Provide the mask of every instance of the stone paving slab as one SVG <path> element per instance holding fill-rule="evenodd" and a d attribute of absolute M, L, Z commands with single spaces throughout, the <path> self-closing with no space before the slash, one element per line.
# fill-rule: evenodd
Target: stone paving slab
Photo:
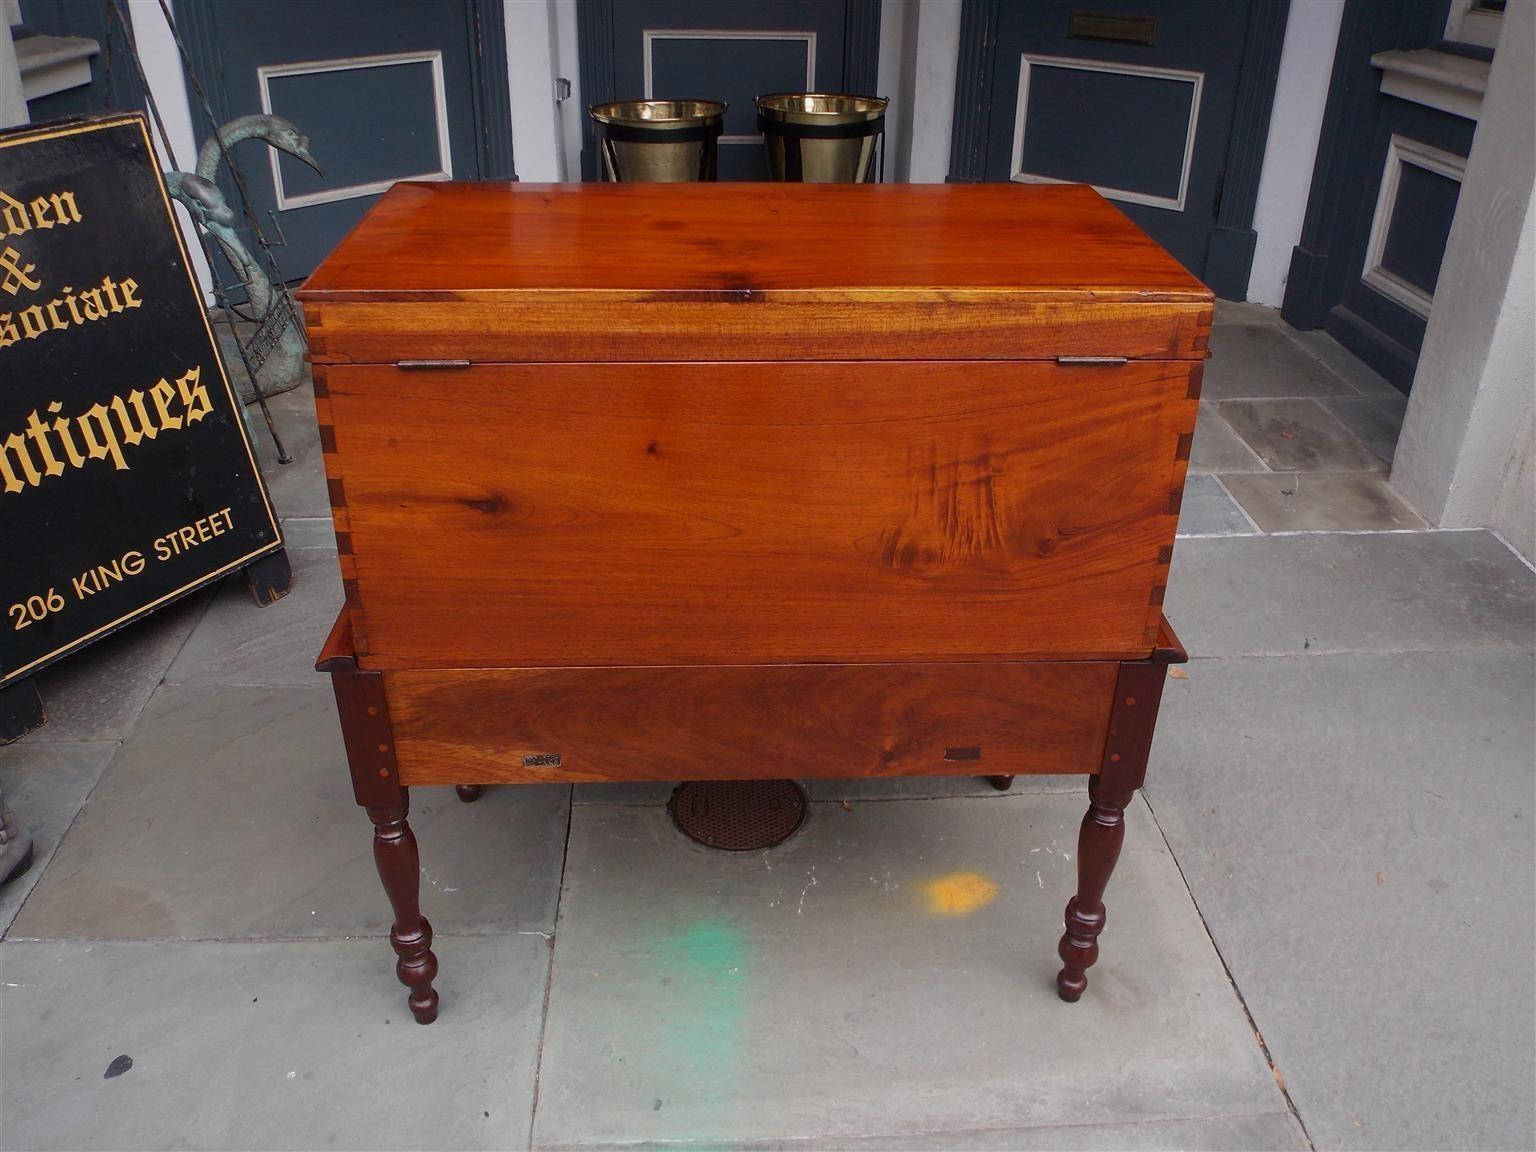
<path fill-rule="evenodd" d="M 335 556 L 335 537 L 332 517 L 328 514 L 322 517 L 291 517 L 284 520 L 282 526 L 286 546 L 291 550 L 313 548 L 329 550 Z"/>
<path fill-rule="evenodd" d="M 1220 536 L 1253 534 L 1259 531 L 1215 475 L 1189 474 L 1186 479 L 1177 531 L 1179 536 Z"/>
<path fill-rule="evenodd" d="M 1217 656 L 1339 651 L 1389 651 L 1530 646 L 1536 631 L 1536 576 L 1491 533 L 1479 531 L 1353 535 L 1265 536 L 1181 540 L 1175 549 L 1165 605 L 1166 614 L 1192 656 Z"/>
<path fill-rule="evenodd" d="M 279 433 L 292 459 L 290 464 L 279 464 L 275 446 L 258 408 L 247 408 L 250 433 L 273 504 L 281 518 L 304 517 L 330 517 L 330 508 L 311 384 L 307 379 L 300 387 L 272 399 L 269 403 Z"/>
<path fill-rule="evenodd" d="M 1037 1128 L 996 1128 L 894 1136 L 848 1137 L 831 1139 L 688 1143 L 658 1142 L 541 1146 L 539 1148 L 729 1150 L 733 1152 L 903 1152 L 1089 1152 L 1141 1152 L 1145 1150 L 1180 1149 L 1189 1152 L 1229 1152 L 1233 1149 L 1257 1152 L 1306 1149 L 1305 1136 L 1290 1113 L 1273 1113 L 1249 1117 L 1159 1121 L 1127 1124 L 1050 1126 Z"/>
<path fill-rule="evenodd" d="M 1217 404 L 1200 402 L 1188 471 L 1193 474 L 1228 472 L 1262 472 L 1267 470 L 1263 462 L 1222 418 Z"/>
<path fill-rule="evenodd" d="M 120 939 L 298 938 L 388 932 L 390 911 L 372 863 L 372 825 L 353 799 L 330 689 L 319 683 L 309 688 L 162 688 L 105 775 L 11 929 L 12 937 Z M 421 847 L 424 912 L 439 932 L 550 931 L 554 920 L 570 789 L 564 785 L 492 790 L 474 805 L 462 805 L 450 787 L 413 790 L 411 822 Z"/>
<path fill-rule="evenodd" d="M 318 685 L 328 680 L 313 665 L 344 601 L 339 570 L 333 549 L 288 549 L 293 575 L 291 592 L 273 604 L 257 606 L 243 580 L 227 582 L 191 633 L 166 674 L 166 683 L 199 685 L 280 684 Z"/>
<path fill-rule="evenodd" d="M 62 837 L 119 747 L 115 741 L 14 744 L 0 749 L 0 786 L 6 802 L 34 838 L 34 860 L 28 872 L 0 887 L 0 936 L 4 935 L 15 915 L 47 867 Z"/>
<path fill-rule="evenodd" d="M 1382 476 L 1366 473 L 1268 473 L 1244 475 L 1226 475 L 1221 479 L 1228 492 L 1263 532 L 1392 530 L 1423 529 L 1426 523 L 1390 488 Z"/>
<path fill-rule="evenodd" d="M 799 781 L 811 801 L 852 802 L 876 802 L 964 797 L 983 799 L 1038 792 L 1074 792 L 1086 795 L 1086 776 L 1018 776 L 1006 792 L 997 789 L 982 777 L 972 776 L 853 779 L 816 779 Z M 679 783 L 675 782 L 650 781 L 575 785 L 573 804 L 666 805 Z"/>
<path fill-rule="evenodd" d="M 1286 327 L 1286 333 L 1289 339 L 1348 382 L 1355 391 L 1361 395 L 1399 401 L 1406 400 L 1405 394 L 1355 355 L 1346 349 L 1333 337 L 1321 329 L 1301 331 Z"/>
<path fill-rule="evenodd" d="M 1373 471 L 1382 469 L 1383 461 L 1317 401 L 1310 399 L 1233 400 L 1219 405 L 1222 417 L 1272 471 L 1334 472 Z"/>
<path fill-rule="evenodd" d="M 95 944 L 5 943 L 0 948 L 0 1110 L 5 1117 L 0 1146 L 6 1149 L 277 1149 L 510 1148 L 526 1146 L 549 946 L 540 937 L 449 939 L 438 984 L 444 1004 L 438 1021 L 426 1029 L 413 1023 L 392 970 L 393 955 L 385 939 L 295 943 Z M 119 1077 L 103 1078 L 109 1063 L 124 1054 L 134 1065 Z"/>
<path fill-rule="evenodd" d="M 67 657 L 35 676 L 48 722 L 23 739 L 30 742 L 118 740 L 126 735 L 215 594 L 205 589 L 172 604 Z M 237 574 L 232 579 L 244 587 L 244 577 Z"/>
<path fill-rule="evenodd" d="M 1335 398 L 1322 401 L 1322 406 L 1343 423 L 1384 462 L 1391 464 L 1407 407 L 1406 398 L 1398 393 L 1395 399 L 1390 397 L 1366 398 Z"/>
<path fill-rule="evenodd" d="M 1204 370 L 1201 393 L 1205 400 L 1304 398 L 1360 395 L 1346 381 L 1298 345 L 1275 323 L 1235 323 L 1215 325 L 1210 340 L 1210 358 Z"/>
<path fill-rule="evenodd" d="M 928 1137 L 943 1147 L 950 1132 L 1261 1116 L 1286 1107 L 1160 835 L 1139 801 L 1130 814 L 1126 846 L 1111 890 L 1102 957 L 1082 1003 L 1066 1006 L 1054 990 L 1062 908 L 1075 883 L 1076 832 L 1085 807 L 1080 796 L 1037 794 L 987 801 L 957 799 L 911 804 L 817 804 L 800 834 L 768 853 L 715 854 L 682 839 L 659 808 L 584 804 L 574 808 L 535 1116 L 535 1145 L 670 1142 L 704 1144 Z M 1165 1132 L 1176 1147 L 1185 1133 Z"/>
<path fill-rule="evenodd" d="M 1189 680 L 1168 682 L 1146 795 L 1311 1135 L 1320 1148 L 1530 1148 L 1536 1145 L 1536 1025 L 1532 941 L 1536 936 L 1536 806 L 1531 793 L 1536 659 L 1531 652 L 1489 651 L 1193 661 Z"/>

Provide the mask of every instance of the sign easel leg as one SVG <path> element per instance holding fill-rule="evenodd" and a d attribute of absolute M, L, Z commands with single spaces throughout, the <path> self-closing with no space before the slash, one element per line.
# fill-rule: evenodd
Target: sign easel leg
<path fill-rule="evenodd" d="M 259 607 L 273 603 L 287 594 L 291 588 L 292 576 L 290 561 L 285 548 L 259 558 L 244 567 L 243 572 L 252 596 Z"/>
<path fill-rule="evenodd" d="M 0 745 L 11 743 L 45 724 L 46 717 L 42 699 L 32 679 L 25 679 L 0 689 Z"/>

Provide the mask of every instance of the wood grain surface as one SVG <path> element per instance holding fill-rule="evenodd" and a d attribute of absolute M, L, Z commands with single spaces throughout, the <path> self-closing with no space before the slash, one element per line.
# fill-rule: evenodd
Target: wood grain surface
<path fill-rule="evenodd" d="M 1189 394 L 1197 361 L 1066 367 L 1040 363 L 610 364 L 478 365 L 465 370 L 404 371 L 389 367 L 332 367 L 323 372 L 319 400 L 343 566 L 361 667 L 373 668 L 881 661 L 1147 656 L 1154 644 L 1188 440 L 1198 407 Z"/>
<path fill-rule="evenodd" d="M 518 782 L 1013 774 L 1094 772 L 1102 753 L 1118 665 L 1106 662 L 808 665 L 725 667 L 418 670 L 384 673 L 401 781 L 408 785 Z"/>
<path fill-rule="evenodd" d="M 406 183 L 395 184 L 311 277 L 300 296 L 305 301 L 509 294 L 533 290 L 616 291 L 635 296 L 662 293 L 672 298 L 724 295 L 740 300 L 760 294 L 832 289 L 847 302 L 894 297 L 935 301 L 956 290 L 981 289 L 1032 299 L 1210 303 L 1211 292 L 1097 192 L 1083 185 L 586 184 Z"/>
<path fill-rule="evenodd" d="M 1202 358 L 1206 351 L 1212 295 L 1110 204 L 1087 187 L 999 185 L 591 185 L 397 184 L 314 274 L 303 291 L 312 355 L 316 363 L 388 363 L 402 358 L 488 361 L 834 359 L 1053 359 L 1058 356 L 1122 356 L 1134 359 Z"/>
<path fill-rule="evenodd" d="M 1023 299 L 1004 292 L 948 292 L 912 298 L 885 296 L 859 301 L 855 292 L 713 294 L 701 298 L 661 293 L 527 291 L 513 295 L 471 292 L 422 296 L 413 301 L 334 303 L 309 296 L 304 310 L 314 364 L 391 363 L 403 359 L 465 359 L 478 362 L 599 361 L 675 361 L 900 359 L 1053 360 L 1059 356 L 1125 357 L 1132 359 L 1204 358 L 1212 315 L 1211 304 Z"/>

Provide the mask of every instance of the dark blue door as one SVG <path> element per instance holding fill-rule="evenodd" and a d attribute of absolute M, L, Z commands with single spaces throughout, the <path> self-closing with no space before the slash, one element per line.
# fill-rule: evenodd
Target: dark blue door
<path fill-rule="evenodd" d="M 768 4 L 739 0 L 583 0 L 577 11 L 582 45 L 582 97 L 585 104 L 628 99 L 717 99 L 730 103 L 719 151 L 720 180 L 764 180 L 767 170 L 753 102 L 756 95 L 786 91 L 854 92 L 874 96 L 879 34 L 879 0 L 776 0 Z M 590 124 L 584 134 L 583 175 L 592 179 Z"/>
<path fill-rule="evenodd" d="M 476 58 L 476 5 L 467 0 L 263 0 L 259 3 L 178 0 L 177 19 L 217 119 L 272 112 L 294 122 L 307 136 L 324 175 L 260 143 L 241 143 L 232 152 L 268 240 L 280 231 L 287 244 L 276 252 L 286 279 L 306 277 L 390 184 L 401 179 L 466 179 L 510 175 L 510 170 L 489 173 L 481 132 L 482 82 L 496 82 Z M 208 127 L 192 90 L 193 123 L 202 139 Z"/>
<path fill-rule="evenodd" d="M 1204 273 L 1218 206 L 1252 5 L 1249 0 L 1121 0 L 1113 4 L 1079 5 L 1066 0 L 1033 0 L 1029 3 L 1003 3 L 998 13 L 985 169 L 986 180 L 1071 181 L 1093 184 L 1198 276 Z"/>
<path fill-rule="evenodd" d="M 1470 71 L 1487 70 L 1492 48 L 1446 40 L 1457 33 L 1445 0 L 1356 0 L 1345 8 L 1301 240 L 1293 252 L 1282 315 L 1300 329 L 1321 327 L 1404 392 L 1412 385 L 1476 125 L 1477 107 L 1406 81 L 1403 65 L 1416 69 L 1438 55 Z M 1477 5 L 1495 21 L 1500 5 Z"/>

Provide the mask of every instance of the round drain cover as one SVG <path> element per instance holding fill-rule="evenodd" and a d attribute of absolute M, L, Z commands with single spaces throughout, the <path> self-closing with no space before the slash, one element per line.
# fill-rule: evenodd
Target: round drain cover
<path fill-rule="evenodd" d="M 760 850 L 780 844 L 796 831 L 803 821 L 806 813 L 806 797 L 799 785 L 790 780 L 691 781 L 681 784 L 674 792 L 668 807 L 679 829 L 694 840 L 709 847 L 729 851 Z"/>

